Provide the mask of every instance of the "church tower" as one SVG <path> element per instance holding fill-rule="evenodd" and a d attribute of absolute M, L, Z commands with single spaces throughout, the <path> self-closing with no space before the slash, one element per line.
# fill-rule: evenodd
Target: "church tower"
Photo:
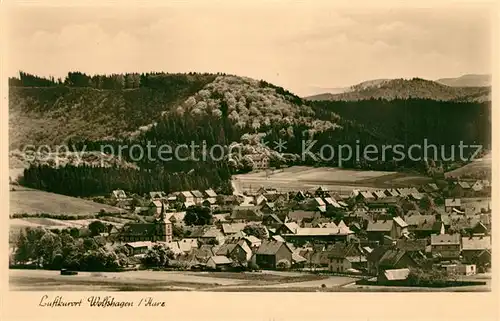
<path fill-rule="evenodd" d="M 163 200 L 160 214 L 159 215 L 155 220 L 155 241 L 164 242 L 171 242 L 172 240 L 172 223 L 166 218 L 165 214 L 165 210 Z"/>

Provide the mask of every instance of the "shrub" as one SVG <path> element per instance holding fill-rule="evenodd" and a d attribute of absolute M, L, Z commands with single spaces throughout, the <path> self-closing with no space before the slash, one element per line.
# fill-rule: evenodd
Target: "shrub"
<path fill-rule="evenodd" d="M 291 262 L 285 259 L 281 259 L 277 264 L 277 268 L 280 270 L 287 270 L 291 268 Z"/>

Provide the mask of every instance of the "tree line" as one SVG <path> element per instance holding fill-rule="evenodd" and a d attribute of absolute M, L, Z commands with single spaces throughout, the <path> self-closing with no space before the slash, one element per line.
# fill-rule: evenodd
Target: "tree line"
<path fill-rule="evenodd" d="M 59 86 L 74 87 L 86 87 L 98 89 L 105 89 L 114 90 L 140 88 L 169 88 L 184 87 L 191 82 L 193 78 L 197 79 L 208 78 L 214 79 L 218 75 L 225 75 L 221 74 L 197 73 L 193 72 L 184 74 L 178 73 L 165 73 L 161 72 L 113 74 L 107 75 L 90 75 L 79 71 L 69 72 L 65 78 L 43 77 L 21 71 L 19 71 L 19 77 L 9 77 L 9 87 L 55 87 Z"/>

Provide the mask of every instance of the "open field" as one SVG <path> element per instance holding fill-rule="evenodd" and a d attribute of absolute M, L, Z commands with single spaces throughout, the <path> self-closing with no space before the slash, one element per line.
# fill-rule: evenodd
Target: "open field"
<path fill-rule="evenodd" d="M 318 168 L 303 166 L 295 166 L 267 174 L 264 171 L 238 175 L 233 176 L 233 184 L 237 191 L 244 191 L 255 190 L 261 187 L 270 187 L 284 191 L 307 190 L 314 190 L 320 186 L 326 187 L 330 190 L 343 194 L 349 193 L 354 189 L 376 190 L 381 188 L 404 187 L 429 183 L 431 179 L 422 175 L 392 172 L 372 171 L 350 170 L 335 168 Z"/>
<path fill-rule="evenodd" d="M 79 216 L 78 215 L 96 214 L 102 209 L 107 212 L 116 213 L 124 212 L 124 210 L 119 208 L 82 199 L 58 194 L 41 191 L 17 186 L 10 186 L 15 189 L 10 191 L 10 214 L 23 213 L 34 214 L 39 213 L 62 214 Z"/>
<path fill-rule="evenodd" d="M 449 178 L 450 177 L 459 177 L 463 175 L 473 175 L 477 173 L 485 172 L 491 175 L 492 167 L 492 157 L 491 152 L 483 157 L 474 160 L 470 163 L 464 166 L 454 170 L 445 173 L 445 177 Z"/>
<path fill-rule="evenodd" d="M 58 271 L 30 270 L 9 270 L 9 280 L 10 290 L 17 291 L 59 291 L 63 290 L 74 291 L 211 291 L 234 292 L 374 292 L 479 292 L 490 291 L 490 284 L 483 286 L 457 287 L 451 288 L 420 288 L 373 286 L 358 286 L 354 284 L 355 278 L 344 276 L 323 276 L 303 273 L 267 271 L 250 273 L 212 272 L 180 272 L 134 271 L 117 273 L 107 272 L 98 273 L 82 272 L 73 276 L 61 276 Z"/>

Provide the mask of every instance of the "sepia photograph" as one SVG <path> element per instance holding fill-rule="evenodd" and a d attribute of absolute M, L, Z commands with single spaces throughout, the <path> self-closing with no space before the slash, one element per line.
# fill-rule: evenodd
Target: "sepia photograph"
<path fill-rule="evenodd" d="M 234 2 L 165 2 L 160 5 L 98 6 L 12 4 L 6 9 L 3 81 L 8 79 L 8 169 L 9 176 L 8 291 L 41 292 L 35 305 L 43 307 L 122 307 L 128 304 L 104 292 L 381 292 L 492 292 L 492 101 L 494 12 L 491 6 L 465 3 L 439 7 L 337 6 L 324 2 Z M 82 302 L 58 295 L 60 291 L 94 292 Z M 163 304 L 153 297 L 146 297 L 132 304 L 154 306 Z"/>

